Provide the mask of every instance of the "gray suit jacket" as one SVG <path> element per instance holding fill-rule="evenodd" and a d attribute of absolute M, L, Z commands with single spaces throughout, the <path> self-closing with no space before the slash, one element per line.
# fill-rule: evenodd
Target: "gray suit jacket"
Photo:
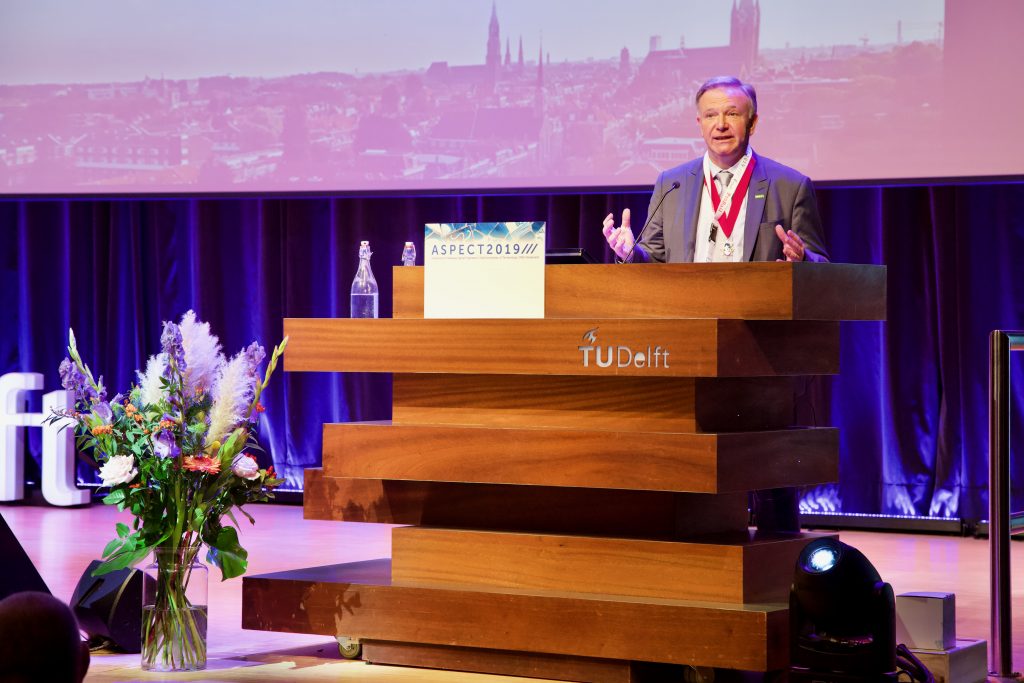
<path fill-rule="evenodd" d="M 795 231 L 804 242 L 806 261 L 828 262 L 828 257 L 822 237 L 821 223 L 811 181 L 797 171 L 763 156 L 756 155 L 756 162 L 747 192 L 747 203 L 744 227 L 744 261 L 773 261 L 782 258 L 782 244 L 775 234 L 776 223 Z M 646 234 L 633 253 L 633 262 L 693 262 L 697 227 L 703 183 L 703 156 L 662 173 L 656 182 L 649 208 L 648 217 L 676 180 L 681 186 L 668 194 L 650 221 Z"/>

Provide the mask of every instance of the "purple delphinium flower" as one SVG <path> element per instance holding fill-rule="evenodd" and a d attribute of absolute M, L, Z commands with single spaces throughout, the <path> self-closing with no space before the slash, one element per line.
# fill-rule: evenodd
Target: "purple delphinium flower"
<path fill-rule="evenodd" d="M 266 356 L 264 347 L 257 342 L 253 341 L 243 352 L 248 373 L 249 385 L 246 390 L 247 396 L 247 401 L 252 399 L 255 394 L 257 386 L 260 382 L 259 369 L 259 365 Z"/>
<path fill-rule="evenodd" d="M 105 423 L 109 423 L 114 415 L 109 404 L 103 400 L 94 405 L 92 411 L 95 416 L 99 418 Z"/>
<path fill-rule="evenodd" d="M 63 389 L 73 392 L 75 403 L 86 402 L 99 397 L 95 390 L 91 387 L 86 376 L 81 371 L 76 363 L 69 358 L 65 358 L 61 363 L 59 367 L 59 372 Z"/>
<path fill-rule="evenodd" d="M 244 352 L 250 375 L 258 375 L 259 365 L 266 357 L 266 353 L 264 347 L 257 342 L 253 341 L 244 351 Z"/>
<path fill-rule="evenodd" d="M 179 371 L 183 372 L 187 368 L 185 357 L 182 334 L 178 325 L 172 322 L 165 322 L 161 338 L 162 351 L 167 354 L 169 359 L 173 359 Z"/>
<path fill-rule="evenodd" d="M 166 429 L 161 429 L 157 434 L 153 436 L 154 450 L 155 454 L 159 457 L 166 458 L 172 458 L 177 457 L 181 452 L 181 448 L 177 445 L 174 433 Z"/>
<path fill-rule="evenodd" d="M 59 374 L 63 388 L 77 393 L 80 387 L 85 381 L 85 377 L 79 370 L 77 366 L 71 359 L 66 357 L 60 364 L 59 369 Z"/>

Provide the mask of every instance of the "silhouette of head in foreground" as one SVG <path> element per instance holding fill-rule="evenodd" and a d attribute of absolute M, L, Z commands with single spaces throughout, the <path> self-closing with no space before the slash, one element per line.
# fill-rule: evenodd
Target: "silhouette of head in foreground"
<path fill-rule="evenodd" d="M 38 592 L 19 592 L 0 600 L 0 683 L 27 683 L 33 681 L 80 683 L 88 670 L 90 658 L 88 647 L 82 640 L 77 621 L 70 607 L 50 594 Z"/>

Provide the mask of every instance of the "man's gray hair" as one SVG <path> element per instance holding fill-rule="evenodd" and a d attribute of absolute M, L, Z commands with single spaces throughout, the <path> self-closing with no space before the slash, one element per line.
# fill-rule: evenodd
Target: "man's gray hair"
<path fill-rule="evenodd" d="M 753 86 L 733 76 L 720 76 L 708 79 L 699 88 L 695 96 L 695 104 L 699 104 L 699 101 L 703 94 L 710 90 L 722 88 L 732 88 L 741 90 L 750 100 L 752 107 L 751 118 L 757 114 L 757 97 L 756 92 Z"/>

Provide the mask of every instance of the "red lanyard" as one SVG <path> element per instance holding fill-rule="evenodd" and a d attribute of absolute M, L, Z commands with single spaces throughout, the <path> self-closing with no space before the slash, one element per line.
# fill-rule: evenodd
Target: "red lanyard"
<path fill-rule="evenodd" d="M 718 223 L 728 239 L 731 235 L 733 230 L 746 194 L 756 161 L 756 157 L 752 156 L 735 190 L 732 195 L 733 201 L 728 211 L 719 218 Z M 710 188 L 713 210 L 717 214 L 721 199 L 715 183 L 711 181 Z M 707 183 L 706 176 L 703 182 Z"/>

